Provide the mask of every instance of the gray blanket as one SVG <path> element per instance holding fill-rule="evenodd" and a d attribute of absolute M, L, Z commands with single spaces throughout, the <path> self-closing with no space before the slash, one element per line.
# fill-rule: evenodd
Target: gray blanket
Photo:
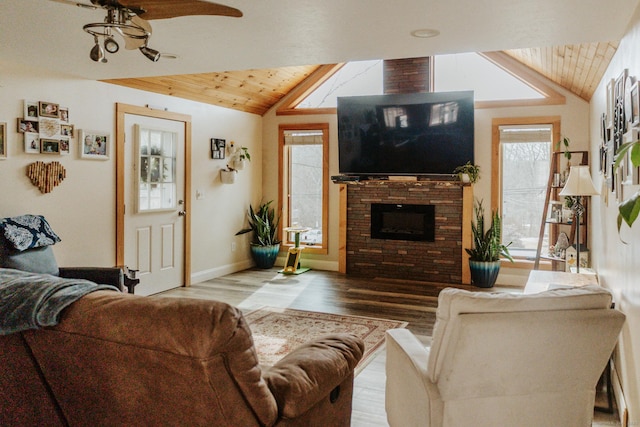
<path fill-rule="evenodd" d="M 0 269 L 0 336 L 29 329 L 36 329 L 47 326 L 53 326 L 58 323 L 61 312 L 68 306 L 86 294 L 99 290 L 119 290 L 113 286 L 101 285 L 82 279 L 67 279 L 45 274 L 37 274 L 11 269 Z"/>

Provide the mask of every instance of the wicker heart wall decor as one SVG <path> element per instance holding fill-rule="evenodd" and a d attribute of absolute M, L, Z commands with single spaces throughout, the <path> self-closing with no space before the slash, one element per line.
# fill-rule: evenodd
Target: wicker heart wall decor
<path fill-rule="evenodd" d="M 49 193 L 65 179 L 66 175 L 66 169 L 57 161 L 46 163 L 38 161 L 27 165 L 27 175 L 31 181 L 32 184 L 39 188 L 42 193 Z"/>

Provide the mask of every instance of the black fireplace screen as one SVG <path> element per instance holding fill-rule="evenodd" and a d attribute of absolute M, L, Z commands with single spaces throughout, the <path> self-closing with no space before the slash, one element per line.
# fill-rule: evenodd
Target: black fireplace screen
<path fill-rule="evenodd" d="M 378 239 L 406 240 L 417 241 L 434 241 L 435 237 L 435 205 L 390 204 L 371 204 L 371 238 Z"/>

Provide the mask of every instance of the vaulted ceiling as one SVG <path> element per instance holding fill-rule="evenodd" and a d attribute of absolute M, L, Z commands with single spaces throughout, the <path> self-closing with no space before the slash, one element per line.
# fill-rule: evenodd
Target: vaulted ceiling
<path fill-rule="evenodd" d="M 152 20 L 150 47 L 177 58 L 164 57 L 154 64 L 136 50 L 123 49 L 108 56 L 108 63 L 93 62 L 88 56 L 95 40 L 82 29 L 85 24 L 104 21 L 106 11 L 75 7 L 58 0 L 1 0 L 0 6 L 0 65 L 10 63 L 77 78 L 96 80 L 124 79 L 120 83 L 147 85 L 145 90 L 154 89 L 177 96 L 203 96 L 214 104 L 259 113 L 315 70 L 313 64 L 333 64 L 360 60 L 410 58 L 454 53 L 504 51 L 588 100 L 593 90 L 593 82 L 626 30 L 640 0 L 487 0 L 480 2 L 473 0 L 381 0 L 355 1 L 333 0 L 279 0 L 275 2 L 248 0 L 224 0 L 223 3 L 243 11 L 243 17 L 191 16 Z M 433 38 L 414 38 L 413 31 L 434 28 L 440 34 Z M 91 0 L 72 0 L 87 5 Z"/>
<path fill-rule="evenodd" d="M 104 80 L 110 83 L 182 98 L 261 115 L 265 113 L 294 88 L 310 76 L 320 66 L 300 66 L 269 69 L 152 77 Z M 551 47 L 508 50 L 505 53 L 525 65 L 584 100 L 589 101 L 594 92 L 618 46 L 618 42 L 605 42 Z"/>

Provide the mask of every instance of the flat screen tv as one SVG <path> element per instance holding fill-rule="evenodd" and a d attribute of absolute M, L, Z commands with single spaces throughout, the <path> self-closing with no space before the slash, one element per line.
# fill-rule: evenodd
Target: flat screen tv
<path fill-rule="evenodd" d="M 473 91 L 460 91 L 345 97 L 338 97 L 339 173 L 347 175 L 372 176 L 381 175 L 403 175 L 452 174 L 455 168 L 468 162 L 474 163 L 474 100 Z"/>

